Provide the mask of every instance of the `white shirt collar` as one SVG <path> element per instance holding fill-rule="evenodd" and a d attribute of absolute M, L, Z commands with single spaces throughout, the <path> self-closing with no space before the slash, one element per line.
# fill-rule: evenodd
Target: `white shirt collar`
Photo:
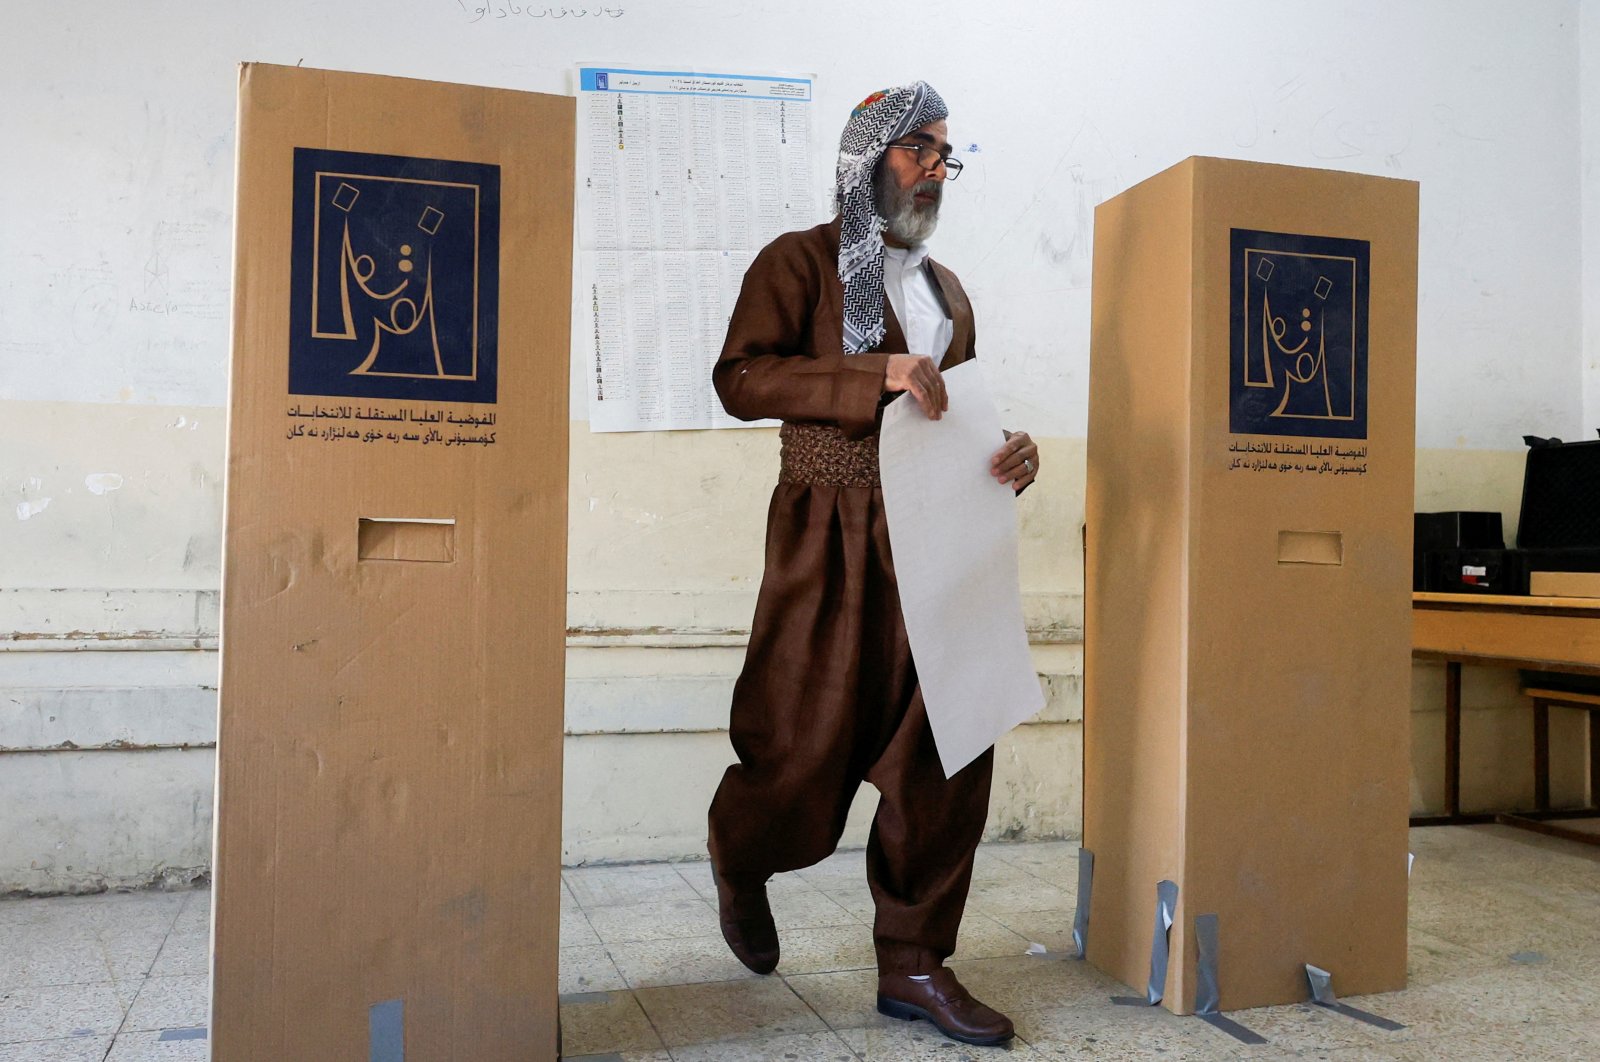
<path fill-rule="evenodd" d="M 920 243 L 906 248 L 899 248 L 885 244 L 886 257 L 891 258 L 902 270 L 919 268 L 929 255 L 929 250 L 926 243 Z"/>

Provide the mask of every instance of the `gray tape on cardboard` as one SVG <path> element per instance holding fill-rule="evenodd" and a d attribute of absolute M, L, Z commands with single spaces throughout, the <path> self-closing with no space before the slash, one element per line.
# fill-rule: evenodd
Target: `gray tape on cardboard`
<path fill-rule="evenodd" d="M 369 1008 L 369 1062 L 404 1062 L 404 1003 L 400 998 L 372 1004 Z"/>
<path fill-rule="evenodd" d="M 1077 958 L 1082 959 L 1086 957 L 1087 940 L 1089 930 L 1094 856 L 1092 850 L 1080 849 L 1078 872 L 1077 903 L 1072 932 Z"/>
<path fill-rule="evenodd" d="M 1337 999 L 1332 986 L 1332 974 L 1328 971 L 1307 963 L 1305 968 L 1315 1004 L 1373 1026 L 1390 1031 L 1404 1030 L 1404 1025 L 1341 1002 Z"/>
<path fill-rule="evenodd" d="M 1219 945 L 1218 915 L 1212 914 L 1198 915 L 1195 919 L 1195 932 L 1198 951 L 1196 1013 L 1206 1023 L 1246 1044 L 1259 1045 L 1268 1042 L 1263 1036 L 1220 1014 Z"/>
<path fill-rule="evenodd" d="M 1169 932 L 1175 917 L 1175 909 L 1178 896 L 1178 886 L 1172 880 L 1163 880 L 1157 884 L 1157 896 L 1152 941 L 1149 979 L 1145 997 L 1113 997 L 1112 1002 L 1121 1005 L 1155 1005 L 1161 1002 L 1164 992 L 1169 956 Z"/>

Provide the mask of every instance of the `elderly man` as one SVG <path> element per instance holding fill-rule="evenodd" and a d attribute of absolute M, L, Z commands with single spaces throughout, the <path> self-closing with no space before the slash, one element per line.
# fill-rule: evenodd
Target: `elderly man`
<path fill-rule="evenodd" d="M 730 731 L 739 762 L 727 770 L 709 812 L 709 840 L 724 936 L 736 956 L 758 974 L 772 971 L 779 961 L 779 944 L 764 885 L 772 874 L 814 864 L 834 851 L 854 795 L 864 779 L 881 792 L 867 852 L 867 876 L 874 899 L 879 1011 L 896 1018 L 929 1020 L 949 1037 L 971 1044 L 999 1044 L 1014 1035 L 1010 1020 L 973 999 L 943 962 L 953 952 L 990 796 L 992 749 L 947 780 L 940 766 L 903 625 L 878 473 L 877 430 L 883 405 L 905 392 L 935 421 L 949 408 L 940 370 L 975 357 L 973 312 L 956 276 L 926 256 L 946 181 L 957 177 L 962 163 L 951 157 L 944 102 L 926 83 L 874 93 L 855 108 L 842 136 L 837 176 L 838 217 L 831 223 L 781 236 L 760 253 L 745 278 L 713 380 L 724 406 L 735 418 L 781 418 L 781 475 L 769 508 L 765 569 L 745 665 L 734 692 Z M 993 456 L 991 474 L 1020 491 L 1037 476 L 1037 449 L 1025 433 L 1016 433 Z M 953 514 L 948 534 L 960 535 L 959 514 Z"/>

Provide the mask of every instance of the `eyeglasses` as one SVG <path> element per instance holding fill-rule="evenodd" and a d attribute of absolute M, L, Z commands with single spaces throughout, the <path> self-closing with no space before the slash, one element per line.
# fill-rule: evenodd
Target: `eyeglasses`
<path fill-rule="evenodd" d="M 958 178 L 963 168 L 963 163 L 953 156 L 942 154 L 936 149 L 926 144 L 912 143 L 890 143 L 886 147 L 917 152 L 917 163 L 920 168 L 931 171 L 941 166 L 945 169 L 944 179 L 952 181 Z"/>

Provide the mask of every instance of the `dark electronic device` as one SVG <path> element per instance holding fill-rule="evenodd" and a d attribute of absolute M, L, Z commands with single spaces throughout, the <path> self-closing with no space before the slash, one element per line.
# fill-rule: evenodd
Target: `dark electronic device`
<path fill-rule="evenodd" d="M 1448 550 L 1504 550 L 1504 544 L 1501 513 L 1495 512 L 1448 511 L 1432 513 L 1415 513 L 1414 520 L 1413 590 L 1437 589 L 1442 578 L 1440 574 L 1429 575 L 1429 563 L 1444 563 L 1437 558 L 1429 556 Z"/>

